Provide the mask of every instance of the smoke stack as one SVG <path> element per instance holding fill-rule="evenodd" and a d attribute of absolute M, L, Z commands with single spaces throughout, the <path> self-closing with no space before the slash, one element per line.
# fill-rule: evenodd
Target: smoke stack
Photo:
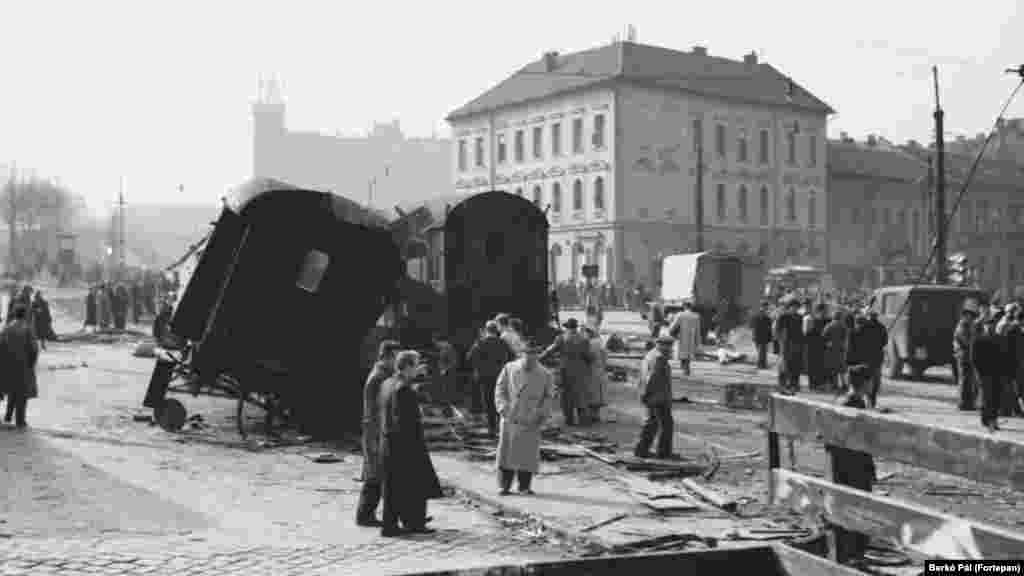
<path fill-rule="evenodd" d="M 558 51 L 551 51 L 545 53 L 543 57 L 545 70 L 546 72 L 550 72 L 554 71 L 557 66 Z"/>

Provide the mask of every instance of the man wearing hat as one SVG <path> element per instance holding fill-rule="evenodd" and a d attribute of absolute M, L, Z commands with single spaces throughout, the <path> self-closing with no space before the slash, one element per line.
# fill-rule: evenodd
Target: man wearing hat
<path fill-rule="evenodd" d="M 494 391 L 496 409 L 500 415 L 500 431 L 496 462 L 499 473 L 500 495 L 509 495 L 514 476 L 518 482 L 518 489 L 521 494 L 533 494 L 531 487 L 532 476 L 539 470 L 541 427 L 548 418 L 554 395 L 554 377 L 537 361 L 541 348 L 533 342 L 524 345 L 522 357 L 504 365 L 498 378 Z"/>
<path fill-rule="evenodd" d="M 650 449 L 656 433 L 658 437 L 657 458 L 671 458 L 674 429 L 672 406 L 671 368 L 668 360 L 675 340 L 668 336 L 660 336 L 655 341 L 656 347 L 648 352 L 641 364 L 638 387 L 641 399 L 647 409 L 647 416 L 643 426 L 639 440 L 634 450 L 634 456 L 641 458 L 650 458 Z"/>
<path fill-rule="evenodd" d="M 954 361 L 954 370 L 960 394 L 959 411 L 972 411 L 976 409 L 976 396 L 977 386 L 973 361 L 973 349 L 977 334 L 978 303 L 971 298 L 964 302 L 961 312 L 961 317 L 955 330 L 953 339 Z"/>
<path fill-rule="evenodd" d="M 798 313 L 799 303 L 795 298 L 788 298 L 783 302 L 784 310 L 776 319 L 773 328 L 774 338 L 779 347 L 779 361 L 778 365 L 779 379 L 779 387 L 782 392 L 793 393 L 799 389 L 799 377 L 803 362 L 803 329 L 802 320 Z"/>
<path fill-rule="evenodd" d="M 565 331 L 557 336 L 553 343 L 538 357 L 542 362 L 551 355 L 557 353 L 561 362 L 560 372 L 561 406 L 566 425 L 575 425 L 578 419 L 584 424 L 589 422 L 588 411 L 586 405 L 588 379 L 591 371 L 590 366 L 594 360 L 588 340 L 578 332 L 579 325 L 576 319 L 570 318 L 563 324 Z"/>
<path fill-rule="evenodd" d="M 397 341 L 385 340 L 379 345 L 377 360 L 364 386 L 363 423 L 362 445 L 363 451 L 362 479 L 363 485 L 357 506 L 356 521 L 359 526 L 381 526 L 380 521 L 375 518 L 376 510 L 381 499 L 381 490 L 378 474 L 380 424 L 380 401 L 382 397 L 382 384 L 394 374 L 394 363 L 396 354 L 400 351 L 401 347 Z"/>

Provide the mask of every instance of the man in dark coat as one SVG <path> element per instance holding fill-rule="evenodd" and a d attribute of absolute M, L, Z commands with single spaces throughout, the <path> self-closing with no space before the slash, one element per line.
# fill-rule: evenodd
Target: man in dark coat
<path fill-rule="evenodd" d="M 497 323 L 493 321 L 488 321 L 485 326 L 485 334 L 471 348 L 468 355 L 469 362 L 473 372 L 476 396 L 480 399 L 479 403 L 486 413 L 489 431 L 492 436 L 496 436 L 498 431 L 498 418 L 495 402 L 495 386 L 498 378 L 505 364 L 515 359 L 515 355 L 505 340 L 500 337 L 500 329 Z"/>
<path fill-rule="evenodd" d="M 805 368 L 808 378 L 809 390 L 820 390 L 824 388 L 826 376 L 825 341 L 824 331 L 827 324 L 827 308 L 825 304 L 821 303 L 813 306 L 812 311 L 803 319 Z"/>
<path fill-rule="evenodd" d="M 378 401 L 383 383 L 394 375 L 394 366 L 395 356 L 400 349 L 400 344 L 392 340 L 384 340 L 379 346 L 377 360 L 365 384 L 363 394 L 363 426 L 362 441 L 363 455 L 362 478 L 363 484 L 357 507 L 356 523 L 361 526 L 370 527 L 380 527 L 381 523 L 376 517 L 376 510 L 381 498 L 381 489 L 378 475 L 380 428 L 380 408 Z"/>
<path fill-rule="evenodd" d="M 129 303 L 129 294 L 124 284 L 119 283 L 115 290 L 114 309 L 115 327 L 119 330 L 125 330 L 127 322 L 127 315 Z"/>
<path fill-rule="evenodd" d="M 856 353 L 858 358 L 856 363 L 866 365 L 869 371 L 866 392 L 866 396 L 872 409 L 877 407 L 877 397 L 879 393 L 881 381 L 881 374 L 885 351 L 888 341 L 888 333 L 886 328 L 878 318 L 878 311 L 873 309 L 868 311 L 867 316 L 860 328 L 855 328 L 855 336 L 857 349 Z"/>
<path fill-rule="evenodd" d="M 50 307 L 48 302 L 44 297 L 41 291 L 36 291 L 32 307 L 36 332 L 41 344 L 47 341 L 56 341 L 56 336 L 53 329 L 53 320 Z"/>
<path fill-rule="evenodd" d="M 88 329 L 89 328 L 95 329 L 98 323 L 97 316 L 97 300 L 96 287 L 94 286 L 89 289 L 86 297 L 85 304 L 86 309 L 84 326 Z"/>
<path fill-rule="evenodd" d="M 799 378 L 803 356 L 803 340 L 802 321 L 797 312 L 798 303 L 794 298 L 784 302 L 784 309 L 776 319 L 773 328 L 774 339 L 779 345 L 779 360 L 778 367 L 780 391 L 786 393 L 794 393 L 799 390 Z"/>
<path fill-rule="evenodd" d="M 640 458 L 648 458 L 656 432 L 658 436 L 657 458 L 671 458 L 674 432 L 674 425 L 672 413 L 672 403 L 671 370 L 669 359 L 674 340 L 666 335 L 656 339 L 656 347 L 648 352 L 641 364 L 639 380 L 639 393 L 647 411 L 647 416 L 643 426 L 639 440 L 634 450 L 634 455 Z"/>
<path fill-rule="evenodd" d="M 27 427 L 26 416 L 27 401 L 38 396 L 38 390 L 35 369 L 38 358 L 39 349 L 27 317 L 27 308 L 18 305 L 12 312 L 13 322 L 8 323 L 0 334 L 0 358 L 2 356 L 3 378 L 8 380 L 8 400 L 5 418 L 7 424 L 15 417 L 17 428 Z"/>
<path fill-rule="evenodd" d="M 136 280 L 131 283 L 131 306 L 133 323 L 139 324 L 142 310 L 142 288 L 140 282 Z"/>
<path fill-rule="evenodd" d="M 998 422 L 1001 394 L 1000 385 L 1008 372 L 1006 348 L 1003 339 L 995 331 L 995 318 L 987 318 L 973 345 L 972 362 L 977 373 L 982 394 L 981 422 L 983 426 L 993 432 L 999 429 Z"/>
<path fill-rule="evenodd" d="M 591 375 L 591 365 L 594 360 L 589 341 L 578 332 L 579 325 L 575 318 L 569 318 L 564 324 L 565 331 L 557 336 L 555 340 L 540 356 L 541 363 L 556 352 L 559 356 L 561 365 L 560 372 L 560 380 L 561 406 L 566 425 L 575 425 L 578 419 L 583 424 L 589 423 L 589 410 L 586 406 L 588 380 Z"/>
<path fill-rule="evenodd" d="M 407 533 L 432 533 L 432 529 L 427 528 L 427 500 L 444 497 L 425 442 L 417 393 L 412 383 L 418 371 L 419 355 L 413 351 L 405 351 L 398 354 L 396 360 L 396 373 L 381 388 L 387 393 L 382 411 L 380 457 L 378 473 L 381 481 L 383 503 L 382 536 L 391 537 Z"/>
<path fill-rule="evenodd" d="M 768 346 L 772 340 L 772 321 L 768 313 L 768 302 L 763 302 L 760 310 L 751 318 L 751 327 L 753 338 L 757 351 L 757 368 L 762 369 L 767 369 L 767 356 Z"/>
<path fill-rule="evenodd" d="M 827 445 L 826 450 L 831 454 L 832 470 L 831 481 L 837 484 L 865 491 L 870 492 L 876 477 L 875 464 L 872 455 L 837 446 Z M 866 409 L 867 405 L 865 397 L 870 381 L 870 367 L 866 365 L 854 365 L 849 370 L 850 391 L 837 401 L 840 406 L 859 409 Z M 866 550 L 868 542 L 867 536 L 836 527 L 837 554 L 839 562 L 861 558 Z"/>

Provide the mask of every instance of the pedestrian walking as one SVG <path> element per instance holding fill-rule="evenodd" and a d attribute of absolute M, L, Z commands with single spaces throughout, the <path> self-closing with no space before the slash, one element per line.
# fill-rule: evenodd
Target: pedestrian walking
<path fill-rule="evenodd" d="M 587 424 L 589 420 L 586 408 L 586 389 L 593 360 L 589 343 L 578 331 L 579 325 L 576 319 L 570 317 L 562 326 L 566 329 L 556 337 L 554 341 L 539 357 L 542 362 L 554 354 L 558 354 L 560 361 L 560 396 L 561 406 L 566 425 L 575 425 L 578 421 L 582 424 Z"/>
<path fill-rule="evenodd" d="M 362 440 L 363 460 L 361 479 L 363 483 L 357 507 L 356 518 L 357 525 L 368 527 L 381 527 L 381 523 L 376 517 L 376 510 L 381 499 L 381 487 L 378 473 L 380 452 L 380 406 L 379 401 L 382 390 L 382 384 L 394 375 L 395 356 L 402 349 L 397 341 L 386 340 L 379 344 L 377 360 L 366 381 L 363 392 Z"/>
<path fill-rule="evenodd" d="M 799 378 L 803 357 L 803 333 L 801 319 L 797 312 L 798 303 L 794 298 L 785 301 L 783 310 L 776 319 L 773 328 L 774 340 L 778 344 L 780 357 L 778 365 L 779 385 L 780 392 L 791 394 L 799 391 Z"/>
<path fill-rule="evenodd" d="M 751 327 L 753 339 L 757 352 L 757 367 L 760 369 L 767 369 L 767 363 L 768 346 L 772 341 L 772 320 L 769 314 L 769 302 L 763 302 L 760 309 L 751 319 Z"/>
<path fill-rule="evenodd" d="M 484 334 L 471 348 L 468 354 L 469 363 L 472 368 L 476 395 L 478 399 L 474 404 L 482 408 L 486 415 L 489 431 L 493 437 L 498 434 L 498 414 L 496 409 L 495 390 L 495 384 L 504 366 L 515 359 L 515 354 L 507 342 L 500 337 L 500 330 L 498 324 L 493 321 L 488 321 L 485 325 Z"/>
<path fill-rule="evenodd" d="M 589 327 L 584 331 L 590 345 L 590 349 L 593 360 L 591 364 L 591 375 L 589 379 L 587 405 L 589 409 L 589 418 L 591 423 L 599 423 L 601 419 L 601 408 L 606 405 L 606 395 L 608 382 L 606 369 L 607 361 L 607 353 L 603 342 L 597 330 Z"/>
<path fill-rule="evenodd" d="M 655 348 L 649 351 L 641 363 L 638 387 L 642 403 L 646 408 L 646 418 L 641 431 L 639 440 L 634 450 L 634 456 L 641 458 L 649 458 L 651 446 L 657 434 L 658 440 L 656 457 L 666 459 L 672 456 L 674 429 L 672 410 L 671 366 L 669 362 L 669 357 L 674 340 L 668 336 L 662 336 L 657 339 Z"/>
<path fill-rule="evenodd" d="M 554 377 L 537 361 L 542 348 L 531 342 L 525 346 L 522 358 L 505 364 L 497 380 L 494 393 L 497 410 L 500 415 L 500 432 L 496 462 L 499 473 L 500 495 L 510 495 L 513 478 L 517 480 L 518 492 L 533 495 L 531 484 L 533 476 L 538 472 L 540 459 L 541 427 L 548 420 L 554 396 Z"/>
<path fill-rule="evenodd" d="M 427 528 L 427 500 L 444 497 L 426 445 L 420 414 L 419 401 L 412 382 L 419 371 L 419 354 L 413 351 L 403 351 L 398 354 L 395 361 L 395 374 L 381 386 L 386 395 L 382 410 L 380 456 L 378 475 L 380 479 L 383 503 L 382 536 L 392 537 L 407 533 L 431 533 L 435 530 Z"/>
<path fill-rule="evenodd" d="M 26 415 L 28 400 L 38 396 L 38 386 L 35 371 L 39 353 L 39 349 L 29 322 L 27 308 L 19 305 L 12 312 L 13 322 L 8 323 L 0 333 L 0 359 L 2 357 L 3 379 L 8 380 L 7 386 L 8 400 L 4 421 L 9 424 L 14 418 L 17 428 L 22 429 L 27 426 Z"/>
<path fill-rule="evenodd" d="M 701 340 L 701 318 L 692 308 L 688 301 L 682 304 L 682 310 L 674 316 L 667 333 L 675 342 L 673 351 L 676 359 L 679 363 L 684 374 L 691 375 L 693 359 L 697 354 Z"/>

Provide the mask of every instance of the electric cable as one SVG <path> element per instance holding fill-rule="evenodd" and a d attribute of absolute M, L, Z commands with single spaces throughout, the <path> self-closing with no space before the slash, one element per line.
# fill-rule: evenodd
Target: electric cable
<path fill-rule="evenodd" d="M 976 156 L 948 215 L 936 215 L 936 219 L 943 218 L 945 223 L 943 230 L 948 234 L 949 226 L 969 188 L 971 182 L 975 174 L 986 149 L 996 133 L 1000 124 L 1004 119 L 1006 111 L 1024 85 L 1024 64 L 1018 69 L 1011 69 L 1006 71 L 1020 74 L 1021 80 L 1003 105 L 994 123 Z M 928 259 L 920 275 L 915 282 L 911 284 L 911 289 L 927 284 L 925 278 L 938 253 L 939 243 L 936 238 Z M 889 333 L 905 312 L 910 302 L 910 298 L 905 298 L 900 310 L 886 328 Z"/>

